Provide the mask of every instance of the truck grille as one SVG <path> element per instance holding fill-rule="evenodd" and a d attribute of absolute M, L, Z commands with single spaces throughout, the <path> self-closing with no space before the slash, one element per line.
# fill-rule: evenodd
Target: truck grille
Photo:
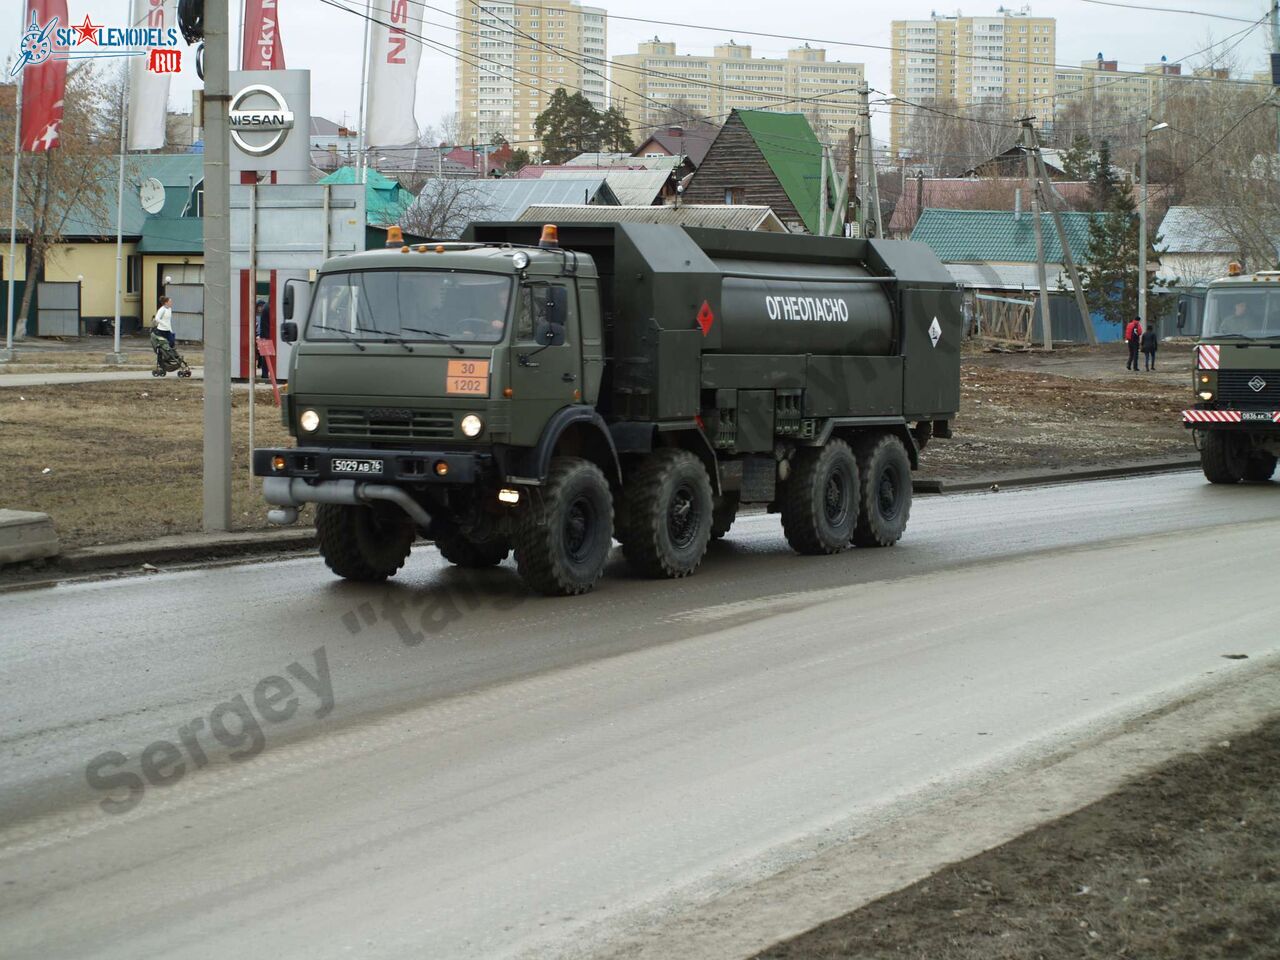
<path fill-rule="evenodd" d="M 329 437 L 375 442 L 389 442 L 427 440 L 449 440 L 454 438 L 454 414 L 450 411 L 430 411 L 399 409 L 371 410 L 349 409 L 329 409 L 327 416 Z"/>
<path fill-rule="evenodd" d="M 1243 370 L 1220 370 L 1218 378 L 1218 403 L 1242 407 L 1263 406 L 1274 409 L 1280 404 L 1280 370 L 1259 371 Z M 1266 384 L 1259 390 L 1255 390 L 1250 384 Z"/>

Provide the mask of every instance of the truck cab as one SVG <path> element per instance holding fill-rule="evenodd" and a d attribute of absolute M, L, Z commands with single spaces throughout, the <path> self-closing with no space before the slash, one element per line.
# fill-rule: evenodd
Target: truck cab
<path fill-rule="evenodd" d="M 1227 277 L 1211 282 L 1206 295 L 1203 332 L 1193 351 L 1193 387 L 1198 403 L 1183 412 L 1184 426 L 1194 432 L 1205 476 L 1211 483 L 1267 482 L 1274 474 L 1280 452 L 1280 271 L 1265 271 L 1248 274 L 1233 262 Z"/>

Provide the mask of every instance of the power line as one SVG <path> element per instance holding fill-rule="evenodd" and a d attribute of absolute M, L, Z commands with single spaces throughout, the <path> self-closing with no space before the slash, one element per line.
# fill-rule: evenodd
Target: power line
<path fill-rule="evenodd" d="M 1123 2 L 1119 0 L 1078 0 L 1080 2 L 1125 9 L 1182 14 L 1239 22 L 1250 22 L 1246 18 L 1229 15 L 1189 9 L 1146 5 Z"/>

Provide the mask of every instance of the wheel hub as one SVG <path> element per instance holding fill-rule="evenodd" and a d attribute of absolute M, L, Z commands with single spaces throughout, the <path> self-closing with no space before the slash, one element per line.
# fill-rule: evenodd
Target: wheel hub
<path fill-rule="evenodd" d="M 678 548 L 688 547 L 695 538 L 699 523 L 699 518 L 692 490 L 687 485 L 683 485 L 674 492 L 668 512 L 668 533 L 673 544 Z"/>

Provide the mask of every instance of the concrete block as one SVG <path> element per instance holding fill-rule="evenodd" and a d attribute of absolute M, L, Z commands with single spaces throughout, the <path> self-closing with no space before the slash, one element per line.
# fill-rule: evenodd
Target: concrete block
<path fill-rule="evenodd" d="M 60 552 L 58 538 L 52 521 L 48 514 L 4 509 L 0 509 L 0 565 L 55 556 Z"/>

